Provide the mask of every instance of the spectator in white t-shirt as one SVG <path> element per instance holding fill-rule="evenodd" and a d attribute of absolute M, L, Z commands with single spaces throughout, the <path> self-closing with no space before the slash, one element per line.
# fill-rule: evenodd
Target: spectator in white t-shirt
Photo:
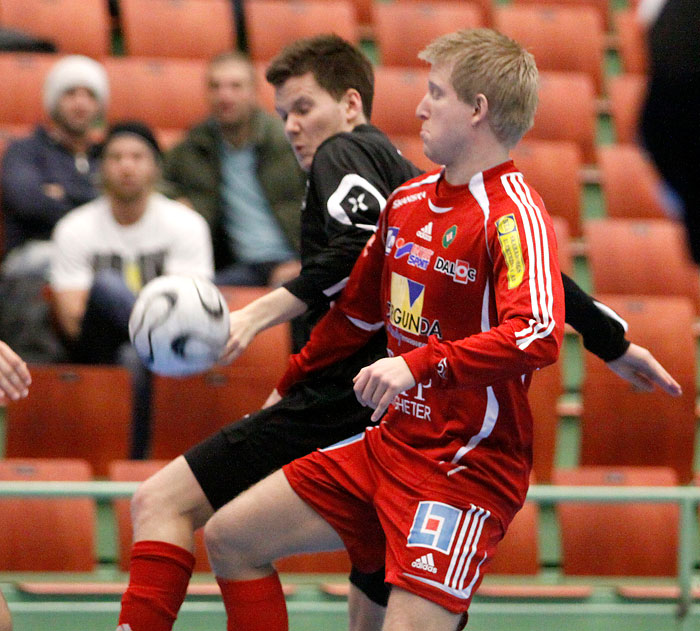
<path fill-rule="evenodd" d="M 52 237 L 55 247 L 50 269 L 50 279 L 54 311 L 58 327 L 68 343 L 73 361 L 84 363 L 125 363 L 135 371 L 137 392 L 148 389 L 146 373 L 135 358 L 128 337 L 128 319 L 139 289 L 150 280 L 164 274 L 185 274 L 213 278 L 213 258 L 210 234 L 205 220 L 193 210 L 156 192 L 155 186 L 160 176 L 160 151 L 152 132 L 140 122 L 126 122 L 114 125 L 108 132 L 103 148 L 101 170 L 103 194 L 93 201 L 71 211 L 57 223 Z M 147 423 L 146 394 L 135 398 L 133 457 L 145 456 Z"/>

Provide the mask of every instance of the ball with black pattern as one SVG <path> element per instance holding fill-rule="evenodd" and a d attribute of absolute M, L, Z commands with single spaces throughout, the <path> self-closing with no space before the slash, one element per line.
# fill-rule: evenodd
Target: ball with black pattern
<path fill-rule="evenodd" d="M 213 367 L 225 346 L 229 335 L 229 313 L 225 300 L 216 286 L 206 279 L 174 275 L 167 275 L 154 279 L 142 288 L 132 310 L 129 322 L 129 333 L 131 341 L 143 363 L 153 372 L 165 376 L 186 376 L 204 372 Z"/>

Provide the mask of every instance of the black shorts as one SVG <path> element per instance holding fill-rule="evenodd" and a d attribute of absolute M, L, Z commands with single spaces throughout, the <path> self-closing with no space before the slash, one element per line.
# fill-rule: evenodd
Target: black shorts
<path fill-rule="evenodd" d="M 248 415 L 226 427 L 189 450 L 184 455 L 199 484 L 213 508 L 217 510 L 255 483 L 295 459 L 303 456 L 320 447 L 324 447 L 362 432 L 370 423 L 371 409 L 360 406 L 351 387 L 334 382 L 315 379 L 296 385 L 288 395 L 275 405 Z"/>

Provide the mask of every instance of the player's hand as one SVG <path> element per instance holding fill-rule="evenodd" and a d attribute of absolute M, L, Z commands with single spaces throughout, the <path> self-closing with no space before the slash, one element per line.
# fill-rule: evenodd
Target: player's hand
<path fill-rule="evenodd" d="M 370 419 L 374 422 L 379 421 L 391 403 L 398 394 L 415 386 L 415 380 L 405 361 L 400 357 L 380 359 L 369 366 L 362 368 L 353 380 L 355 393 L 358 401 L 364 406 L 376 408 Z"/>
<path fill-rule="evenodd" d="M 17 400 L 26 397 L 28 393 L 28 388 L 31 383 L 31 377 L 26 364 L 8 345 L 0 341 L 0 400 L 8 397 L 13 400 Z"/>
<path fill-rule="evenodd" d="M 270 407 L 280 401 L 282 398 L 277 389 L 274 389 L 268 397 L 262 407 L 264 409 Z"/>
<path fill-rule="evenodd" d="M 634 344 L 630 344 L 629 348 L 621 357 L 605 364 L 615 373 L 641 390 L 649 393 L 657 386 L 667 393 L 673 396 L 679 396 L 683 393 L 681 387 L 654 357 L 649 350 Z"/>
<path fill-rule="evenodd" d="M 248 346 L 257 333 L 257 329 L 249 316 L 241 310 L 237 310 L 230 313 L 229 332 L 229 338 L 225 347 L 219 359 L 219 364 L 229 364 L 239 357 Z"/>

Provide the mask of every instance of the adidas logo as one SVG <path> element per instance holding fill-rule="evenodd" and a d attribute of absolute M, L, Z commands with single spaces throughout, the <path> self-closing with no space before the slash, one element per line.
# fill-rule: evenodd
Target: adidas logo
<path fill-rule="evenodd" d="M 131 626 L 128 624 L 122 624 L 117 627 L 116 631 L 132 631 Z"/>
<path fill-rule="evenodd" d="M 435 574 L 437 573 L 437 569 L 434 565 L 434 558 L 432 552 L 419 558 L 418 558 L 412 562 L 411 566 L 417 569 L 419 569 Z"/>
<path fill-rule="evenodd" d="M 427 224 L 417 231 L 416 235 L 421 238 L 427 241 L 432 241 L 432 233 L 433 223 L 432 221 Z"/>

